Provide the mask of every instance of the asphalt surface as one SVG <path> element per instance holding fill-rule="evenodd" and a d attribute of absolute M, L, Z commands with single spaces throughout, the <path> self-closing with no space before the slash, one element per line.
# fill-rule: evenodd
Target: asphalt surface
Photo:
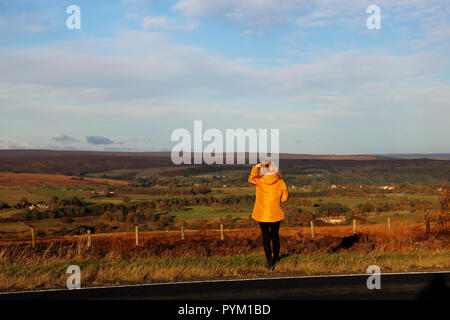
<path fill-rule="evenodd" d="M 329 276 L 234 280 L 176 283 L 94 288 L 84 288 L 72 290 L 55 290 L 0 294 L 0 300 L 59 300 L 98 299 L 177 300 L 236 300 L 305 299 L 401 299 L 425 299 L 429 298 L 450 299 L 450 272 L 442 272 L 438 273 L 381 274 L 381 289 L 368 289 L 366 283 L 369 275 Z"/>

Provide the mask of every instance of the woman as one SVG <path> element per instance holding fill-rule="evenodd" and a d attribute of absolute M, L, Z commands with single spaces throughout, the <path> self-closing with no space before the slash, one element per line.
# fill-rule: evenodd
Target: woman
<path fill-rule="evenodd" d="M 262 163 L 253 166 L 248 182 L 256 186 L 256 198 L 252 218 L 258 222 L 262 233 L 263 245 L 267 261 L 267 266 L 270 271 L 274 271 L 275 264 L 278 260 L 280 247 L 279 236 L 279 229 L 280 223 L 285 217 L 284 213 L 280 205 L 288 200 L 289 194 L 285 183 L 281 177 L 276 166 L 271 161 L 268 164 Z M 273 256 L 272 251 L 270 242 L 272 242 Z"/>

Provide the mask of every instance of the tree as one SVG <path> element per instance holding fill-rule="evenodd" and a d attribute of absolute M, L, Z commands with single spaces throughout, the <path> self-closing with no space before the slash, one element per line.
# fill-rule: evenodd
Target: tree
<path fill-rule="evenodd" d="M 163 214 L 165 215 L 161 215 L 156 223 L 158 228 L 161 229 L 167 228 L 173 224 L 173 220 L 171 216 L 167 214 Z"/>
<path fill-rule="evenodd" d="M 23 197 L 22 198 L 16 205 L 16 208 L 20 208 L 19 209 L 28 207 L 31 203 L 29 202 L 27 198 Z"/>
<path fill-rule="evenodd" d="M 59 196 L 53 196 L 51 200 L 50 199 L 50 204 L 54 205 L 52 206 L 57 206 L 59 198 L 57 197 Z"/>
<path fill-rule="evenodd" d="M 70 204 L 76 206 L 82 206 L 83 204 L 81 200 L 77 197 L 76 196 L 71 199 L 70 200 Z"/>
<path fill-rule="evenodd" d="M 440 208 L 438 218 L 438 226 L 440 230 L 445 230 L 447 229 L 447 225 L 450 220 L 450 188 L 447 188 L 442 190 L 440 197 Z"/>
<path fill-rule="evenodd" d="M 358 208 L 361 213 L 369 213 L 374 211 L 375 209 L 374 205 L 370 203 L 366 203 L 362 204 L 360 204 L 359 203 Z"/>
<path fill-rule="evenodd" d="M 134 223 L 135 219 L 135 213 L 130 211 L 131 212 L 127 212 L 129 213 L 127 214 L 125 222 L 128 224 L 130 224 Z"/>
<path fill-rule="evenodd" d="M 224 217 L 226 218 L 221 218 L 220 221 L 224 226 L 224 228 L 233 229 L 235 225 L 235 219 L 231 216 L 233 215 L 229 214 Z"/>
<path fill-rule="evenodd" d="M 126 221 L 127 216 L 127 212 L 122 211 L 119 215 L 119 221 L 125 223 Z"/>
<path fill-rule="evenodd" d="M 39 220 L 41 217 L 41 215 L 38 209 L 35 208 L 31 210 L 30 214 L 31 220 Z"/>
<path fill-rule="evenodd" d="M 308 210 L 301 210 L 299 216 L 298 221 L 300 225 L 305 226 L 309 226 L 311 221 L 313 220 L 313 218 L 312 213 Z"/>
<path fill-rule="evenodd" d="M 114 219 L 114 217 L 112 213 L 110 212 L 105 212 L 102 216 L 102 220 L 109 222 L 112 222 Z"/>
<path fill-rule="evenodd" d="M 426 210 L 423 217 L 423 221 L 425 226 L 425 233 L 427 237 L 431 235 L 431 222 L 432 218 L 431 215 L 430 210 Z"/>
<path fill-rule="evenodd" d="M 0 202 L 0 209 L 7 209 L 11 207 L 7 204 L 9 203 L 4 202 Z"/>
<path fill-rule="evenodd" d="M 123 199 L 124 204 L 128 206 L 130 204 L 131 200 L 128 196 L 125 196 Z"/>

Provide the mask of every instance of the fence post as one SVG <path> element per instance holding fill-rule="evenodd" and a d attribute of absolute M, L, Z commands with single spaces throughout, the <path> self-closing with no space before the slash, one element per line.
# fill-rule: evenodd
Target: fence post
<path fill-rule="evenodd" d="M 91 242 L 92 244 L 91 237 L 91 231 L 89 228 L 87 231 L 88 241 L 87 245 L 89 249 L 91 246 Z"/>
<path fill-rule="evenodd" d="M 184 230 L 184 226 L 181 226 L 181 239 L 184 240 L 185 239 Z"/>
<path fill-rule="evenodd" d="M 27 224 L 21 221 L 18 221 L 22 224 L 28 228 L 29 228 L 31 233 L 32 247 L 35 248 L 36 244 L 35 236 L 35 232 L 34 228 Z"/>
<path fill-rule="evenodd" d="M 32 228 L 30 227 L 32 242 L 32 246 L 34 249 L 36 245 L 35 236 L 35 232 L 34 228 Z"/>
<path fill-rule="evenodd" d="M 353 219 L 353 232 L 355 236 L 356 234 L 356 221 L 357 220 Z"/>
<path fill-rule="evenodd" d="M 390 232 L 391 228 L 390 222 L 390 218 L 387 218 L 388 232 Z"/>
<path fill-rule="evenodd" d="M 137 224 L 135 227 L 135 234 L 136 242 L 136 246 L 139 246 L 139 232 Z"/>
<path fill-rule="evenodd" d="M 221 240 L 224 240 L 224 237 L 223 224 L 220 224 L 220 234 Z"/>
<path fill-rule="evenodd" d="M 314 229 L 314 224 L 312 220 L 311 220 L 310 224 L 311 222 L 311 232 L 312 240 L 316 239 L 315 238 Z"/>

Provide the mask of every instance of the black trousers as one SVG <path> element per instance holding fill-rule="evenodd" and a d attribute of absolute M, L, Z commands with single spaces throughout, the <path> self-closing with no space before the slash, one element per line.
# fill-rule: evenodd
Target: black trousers
<path fill-rule="evenodd" d="M 267 261 L 270 262 L 277 262 L 279 255 L 280 248 L 279 231 L 280 221 L 271 223 L 267 222 L 259 222 L 260 227 L 262 234 L 263 241 L 263 245 Z M 273 254 L 272 256 L 271 242 L 272 242 Z"/>

